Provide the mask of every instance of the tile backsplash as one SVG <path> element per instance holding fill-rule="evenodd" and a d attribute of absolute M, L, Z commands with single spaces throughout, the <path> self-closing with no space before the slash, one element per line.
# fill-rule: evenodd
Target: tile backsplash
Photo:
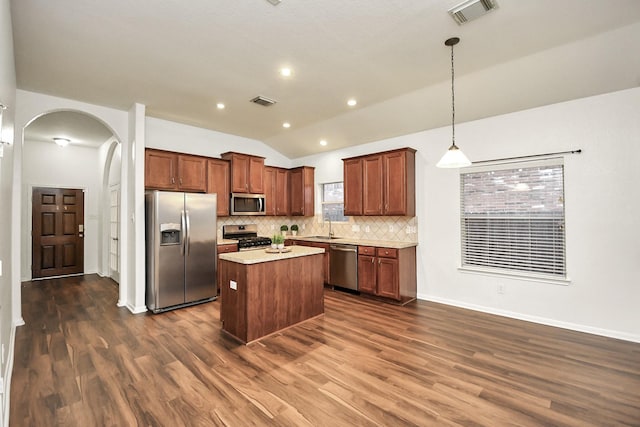
<path fill-rule="evenodd" d="M 353 239 L 380 240 L 391 241 L 418 242 L 417 217 L 391 216 L 351 216 L 348 222 L 332 222 L 331 229 L 335 236 Z M 292 224 L 297 224 L 299 228 L 298 235 L 306 236 L 313 235 L 329 235 L 329 222 L 324 220 L 320 214 L 313 217 L 238 216 L 224 217 L 218 218 L 218 238 L 222 238 L 222 225 L 258 224 L 258 236 L 271 236 L 280 232 L 280 225 L 286 225 L 290 228 Z"/>

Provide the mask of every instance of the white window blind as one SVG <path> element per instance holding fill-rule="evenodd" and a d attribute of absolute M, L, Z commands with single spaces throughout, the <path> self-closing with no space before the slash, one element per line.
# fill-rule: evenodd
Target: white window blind
<path fill-rule="evenodd" d="M 549 161 L 515 167 L 511 164 L 508 169 L 489 168 L 461 173 L 461 212 L 462 266 L 537 276 L 541 275 L 556 278 L 566 278 L 565 253 L 564 178 L 562 160 L 553 159 Z"/>

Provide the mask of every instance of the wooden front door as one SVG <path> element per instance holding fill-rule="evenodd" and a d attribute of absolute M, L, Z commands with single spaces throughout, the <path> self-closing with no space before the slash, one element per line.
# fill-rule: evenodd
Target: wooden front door
<path fill-rule="evenodd" d="M 32 278 L 39 278 L 83 273 L 84 231 L 84 195 L 82 190 L 78 189 L 46 188 L 33 188 L 32 261 Z"/>

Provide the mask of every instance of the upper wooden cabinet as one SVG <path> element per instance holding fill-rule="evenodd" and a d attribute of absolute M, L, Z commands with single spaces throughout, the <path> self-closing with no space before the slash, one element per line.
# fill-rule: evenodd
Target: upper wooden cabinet
<path fill-rule="evenodd" d="M 345 159 L 344 160 L 344 177 L 345 215 L 384 215 L 415 216 L 415 150 L 410 148 L 402 149 Z"/>
<path fill-rule="evenodd" d="M 314 215 L 314 167 L 304 166 L 292 169 L 291 168 L 289 177 L 290 181 L 290 215 L 295 216 L 310 216 Z"/>
<path fill-rule="evenodd" d="M 261 194 L 265 192 L 264 179 L 264 158 L 240 153 L 228 152 L 221 155 L 222 158 L 230 161 L 231 172 L 231 191 L 235 193 L 244 193 Z"/>
<path fill-rule="evenodd" d="M 205 192 L 207 187 L 207 159 L 203 157 L 152 149 L 145 149 L 145 187 L 151 189 L 184 191 L 199 192 Z"/>
<path fill-rule="evenodd" d="M 285 216 L 289 215 L 289 172 L 287 169 L 265 166 L 265 181 L 266 215 L 276 216 Z"/>
<path fill-rule="evenodd" d="M 220 159 L 209 158 L 207 162 L 207 173 L 208 177 L 207 192 L 217 194 L 217 216 L 229 216 L 230 200 L 230 166 L 229 161 Z"/>
<path fill-rule="evenodd" d="M 349 159 L 344 161 L 344 214 L 348 216 L 351 215 L 362 215 L 363 209 L 363 193 L 362 189 L 363 169 L 363 158 L 357 158 L 355 159 Z"/>

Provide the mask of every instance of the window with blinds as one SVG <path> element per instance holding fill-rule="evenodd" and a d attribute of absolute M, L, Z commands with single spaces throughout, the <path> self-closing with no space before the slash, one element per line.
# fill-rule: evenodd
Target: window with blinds
<path fill-rule="evenodd" d="M 520 167 L 508 166 L 502 169 L 497 166 L 461 173 L 461 211 L 462 267 L 472 268 L 562 279 L 566 278 L 565 254 L 564 173 L 561 159 L 551 159 L 543 162 L 529 163 Z"/>

